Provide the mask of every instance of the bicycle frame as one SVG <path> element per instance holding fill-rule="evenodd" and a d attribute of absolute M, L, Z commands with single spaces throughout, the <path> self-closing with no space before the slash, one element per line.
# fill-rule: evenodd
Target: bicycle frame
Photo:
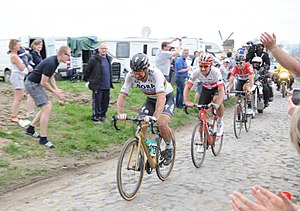
<path fill-rule="evenodd" d="M 148 124 L 142 124 L 143 120 L 140 116 L 139 118 L 127 118 L 127 120 L 137 121 L 138 123 L 138 125 L 136 129 L 135 136 L 138 140 L 138 148 L 137 153 L 141 152 L 140 151 L 141 146 L 142 147 L 145 154 L 149 163 L 151 168 L 153 169 L 156 168 L 157 164 L 156 160 L 156 156 L 152 157 L 150 154 L 148 147 L 146 144 L 146 142 L 144 134 L 142 129 L 148 127 Z M 149 124 L 150 128 L 150 132 L 153 134 L 159 135 L 159 131 L 157 126 L 154 126 L 154 122 L 150 120 Z M 133 147 L 130 151 L 130 155 L 127 162 L 127 168 L 129 168 L 130 160 L 132 156 L 133 151 Z M 116 129 L 117 130 L 121 130 L 117 127 L 116 122 L 116 117 L 113 117 L 114 126 Z M 139 165 L 137 159 L 135 166 L 135 170 L 137 170 Z M 137 158 L 139 155 L 140 154 L 137 154 Z M 156 130 L 153 129 L 155 128 Z"/>
<path fill-rule="evenodd" d="M 203 129 L 207 132 L 209 141 L 208 142 L 212 144 L 220 139 L 221 136 L 216 136 L 216 132 L 214 132 L 213 135 L 209 129 L 209 127 L 214 126 L 207 122 L 207 113 L 211 113 L 212 117 L 211 115 L 212 120 L 217 120 L 217 117 L 214 111 L 215 110 L 213 106 L 210 109 L 205 106 L 204 106 L 201 105 L 196 107 L 200 108 L 199 115 L 199 121 L 202 121 L 202 125 Z"/>

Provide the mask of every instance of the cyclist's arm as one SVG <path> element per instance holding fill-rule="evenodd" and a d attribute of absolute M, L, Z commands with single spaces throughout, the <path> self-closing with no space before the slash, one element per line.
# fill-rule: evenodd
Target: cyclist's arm
<path fill-rule="evenodd" d="M 218 86 L 218 96 L 215 103 L 216 103 L 220 105 L 223 103 L 224 95 L 225 97 L 224 85 L 220 85 L 222 86 Z"/>
<path fill-rule="evenodd" d="M 160 93 L 157 97 L 155 109 L 155 111 L 153 115 L 155 117 L 157 118 L 155 119 L 159 119 L 159 116 L 160 118 L 162 111 L 163 113 L 164 106 L 166 102 L 166 97 L 165 93 Z"/>
<path fill-rule="evenodd" d="M 251 88 L 253 86 L 254 82 L 254 74 L 250 74 L 248 77 L 249 81 L 249 87 Z"/>
<path fill-rule="evenodd" d="M 227 90 L 231 90 L 232 86 L 233 86 L 235 77 L 231 75 L 230 78 L 229 82 L 227 86 Z"/>
<path fill-rule="evenodd" d="M 190 103 L 190 91 L 193 85 L 191 84 L 193 83 L 188 82 L 185 87 L 184 90 L 183 96 L 184 98 L 184 103 L 187 104 L 188 104 L 189 101 Z"/>
<path fill-rule="evenodd" d="M 118 97 L 117 104 L 117 108 L 118 114 L 122 114 L 126 113 L 124 111 L 125 106 L 125 102 L 127 97 L 125 94 L 121 93 L 120 93 Z"/>

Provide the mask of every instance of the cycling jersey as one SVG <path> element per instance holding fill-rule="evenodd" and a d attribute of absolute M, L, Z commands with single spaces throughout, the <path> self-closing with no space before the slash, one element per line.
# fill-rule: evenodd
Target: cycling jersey
<path fill-rule="evenodd" d="M 250 63 L 246 62 L 243 70 L 239 69 L 237 65 L 234 66 L 230 74 L 230 76 L 231 76 L 235 77 L 233 76 L 237 75 L 237 79 L 240 80 L 248 80 L 248 76 L 254 74 L 253 66 Z"/>
<path fill-rule="evenodd" d="M 219 69 L 215 67 L 211 67 L 211 69 L 208 75 L 207 76 L 203 75 L 199 68 L 197 68 L 192 72 L 191 77 L 187 83 L 188 86 L 192 87 L 197 81 L 197 78 L 201 83 L 202 81 L 202 86 L 207 89 L 213 89 L 217 87 L 224 86 L 224 82 L 223 82 L 221 73 Z"/>
<path fill-rule="evenodd" d="M 148 74 L 147 79 L 145 82 L 135 79 L 135 77 L 132 72 L 129 72 L 126 76 L 125 81 L 122 87 L 120 92 L 123 94 L 128 95 L 130 89 L 132 85 L 139 88 L 144 94 L 151 98 L 156 99 L 158 94 L 163 94 L 163 93 L 167 95 L 172 92 L 173 92 L 173 88 L 171 84 L 167 82 L 164 76 L 160 70 L 156 68 L 148 68 Z"/>

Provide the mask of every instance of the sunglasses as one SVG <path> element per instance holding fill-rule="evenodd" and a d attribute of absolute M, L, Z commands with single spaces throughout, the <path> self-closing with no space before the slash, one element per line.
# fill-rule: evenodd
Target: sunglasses
<path fill-rule="evenodd" d="M 245 62 L 243 61 L 236 61 L 237 66 L 238 65 L 241 65 Z"/>
<path fill-rule="evenodd" d="M 199 65 L 201 69 L 202 68 L 207 68 L 211 66 L 209 65 Z"/>
<path fill-rule="evenodd" d="M 143 71 L 133 71 L 132 73 L 135 75 L 141 75 L 145 72 Z"/>

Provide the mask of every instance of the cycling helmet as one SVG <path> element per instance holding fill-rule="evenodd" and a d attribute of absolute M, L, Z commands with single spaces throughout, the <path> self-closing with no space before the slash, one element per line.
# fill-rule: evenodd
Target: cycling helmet
<path fill-rule="evenodd" d="M 237 54 L 235 58 L 235 59 L 237 62 L 244 61 L 245 61 L 245 56 L 241 54 Z"/>
<path fill-rule="evenodd" d="M 263 61 L 261 57 L 255 57 L 252 59 L 252 63 L 256 63 L 255 62 L 260 64 L 261 65 Z"/>
<path fill-rule="evenodd" d="M 208 53 L 205 53 L 201 55 L 199 59 L 199 64 L 212 65 L 214 61 L 214 58 L 212 54 Z"/>
<path fill-rule="evenodd" d="M 132 59 L 130 61 L 130 66 L 133 72 L 138 71 L 145 68 L 149 67 L 149 61 L 146 54 L 142 53 L 138 53 L 134 55 L 133 55 Z"/>

